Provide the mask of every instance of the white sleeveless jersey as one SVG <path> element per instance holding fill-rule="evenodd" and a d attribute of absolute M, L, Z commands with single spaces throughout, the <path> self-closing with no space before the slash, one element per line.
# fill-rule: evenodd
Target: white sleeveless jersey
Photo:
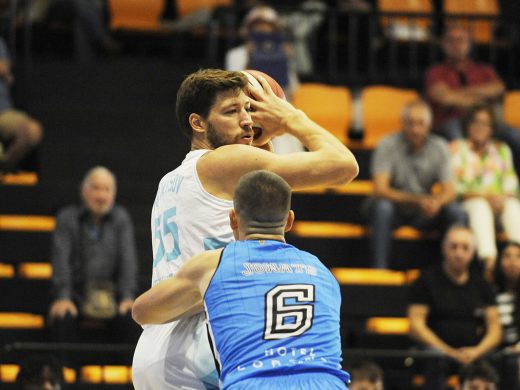
<path fill-rule="evenodd" d="M 215 197 L 204 190 L 197 174 L 196 167 L 198 159 L 209 150 L 190 151 L 180 166 L 163 177 L 159 185 L 151 216 L 153 259 L 152 285 L 176 274 L 183 263 L 193 256 L 206 250 L 219 248 L 234 240 L 229 223 L 229 212 L 234 202 Z M 134 387 L 138 390 L 167 389 L 218 389 L 218 378 L 208 340 L 205 322 L 205 317 L 203 313 L 190 318 L 162 325 L 145 326 L 137 345 L 133 362 L 133 375 Z"/>

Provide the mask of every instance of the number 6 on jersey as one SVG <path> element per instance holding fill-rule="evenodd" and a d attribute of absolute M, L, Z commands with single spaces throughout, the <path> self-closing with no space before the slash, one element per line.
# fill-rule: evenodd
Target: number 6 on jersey
<path fill-rule="evenodd" d="M 266 311 L 264 337 L 267 340 L 282 339 L 303 334 L 306 331 L 312 326 L 315 296 L 314 285 L 300 284 L 292 284 L 290 285 L 279 285 L 268 291 L 265 297 L 265 305 Z M 286 304 L 286 299 L 294 299 L 296 304 Z M 311 304 L 298 304 L 303 302 L 308 302 Z"/>

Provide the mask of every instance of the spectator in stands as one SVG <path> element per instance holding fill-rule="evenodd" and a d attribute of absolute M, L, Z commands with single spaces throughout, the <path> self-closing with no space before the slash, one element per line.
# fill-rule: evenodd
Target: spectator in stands
<path fill-rule="evenodd" d="M 292 47 L 285 36 L 279 14 L 272 8 L 265 5 L 259 5 L 252 8 L 245 17 L 239 34 L 244 38 L 244 44 L 230 50 L 226 53 L 225 64 L 226 70 L 234 70 L 239 71 L 247 69 L 253 69 L 261 71 L 273 77 L 282 87 L 286 96 L 290 100 L 299 83 L 292 58 Z M 302 144 L 291 135 L 283 135 L 272 140 L 275 152 L 280 153 L 290 153 L 304 150 Z"/>
<path fill-rule="evenodd" d="M 472 62 L 470 57 L 471 45 L 471 39 L 468 31 L 460 25 L 449 25 L 446 30 L 442 42 L 442 46 L 445 57 L 445 62 L 431 67 L 426 74 L 426 93 L 432 105 L 434 116 L 434 130 L 445 136 L 450 140 L 463 137 L 461 120 L 465 110 L 477 104 L 486 103 L 500 109 L 500 100 L 505 91 L 504 84 L 493 68 L 489 65 Z M 520 167 L 520 131 L 511 128 L 502 123 L 496 129 L 495 136 L 507 143 L 511 148 L 515 156 L 515 165 L 518 171 Z"/>
<path fill-rule="evenodd" d="M 500 344 L 501 336 L 501 326 L 493 288 L 483 277 L 481 272 L 470 268 L 475 251 L 475 238 L 469 228 L 454 225 L 447 232 L 442 245 L 444 259 L 442 263 L 422 271 L 420 277 L 411 285 L 408 312 L 411 337 L 425 347 L 439 351 L 443 357 L 439 359 L 432 359 L 425 369 L 426 389 L 441 389 L 447 376 L 457 372 L 459 368 L 485 356 Z"/>
<path fill-rule="evenodd" d="M 469 218 L 469 224 L 476 237 L 478 257 L 484 262 L 486 271 L 489 275 L 493 271 L 497 256 L 497 251 L 495 229 L 495 218 L 499 220 L 508 238 L 520 242 L 520 207 L 518 179 L 513 166 L 511 149 L 504 143 L 493 139 L 494 132 L 497 127 L 493 110 L 487 105 L 478 105 L 471 108 L 463 119 L 463 128 L 468 138 L 453 141 L 451 145 L 452 163 L 457 193 Z"/>
<path fill-rule="evenodd" d="M 383 390 L 383 372 L 380 366 L 375 363 L 375 362 L 367 360 L 353 362 L 347 369 L 350 375 L 349 390 Z"/>
<path fill-rule="evenodd" d="M 122 47 L 120 43 L 112 37 L 107 27 L 105 16 L 105 6 L 106 2 L 91 0 L 36 0 L 31 2 L 30 9 L 31 19 L 33 22 L 48 21 L 46 22 L 61 21 L 69 23 L 71 19 L 77 24 L 78 29 L 93 46 L 108 54 L 114 54 L 120 52 Z"/>
<path fill-rule="evenodd" d="M 455 223 L 465 223 L 466 217 L 460 205 L 453 201 L 455 197 L 447 143 L 439 137 L 430 134 L 431 114 L 429 107 L 424 101 L 419 100 L 409 103 L 404 107 L 402 115 L 402 131 L 384 138 L 373 153 L 371 168 L 372 179 L 374 184 L 374 196 L 368 200 L 369 222 L 371 230 L 371 246 L 373 266 L 379 268 L 388 268 L 392 229 L 401 225 L 408 224 L 422 230 L 426 230 L 436 227 L 446 228 Z M 434 185 L 440 188 L 433 192 Z"/>
<path fill-rule="evenodd" d="M 64 383 L 63 376 L 63 369 L 61 364 L 52 355 L 34 355 L 25 359 L 22 363 L 16 379 L 17 389 L 22 390 L 59 390 Z"/>
<path fill-rule="evenodd" d="M 55 301 L 51 304 L 49 316 L 54 338 L 59 341 L 68 341 L 72 342 L 77 340 L 77 317 L 85 318 L 106 319 L 116 341 L 136 342 L 140 330 L 134 323 L 131 317 L 131 309 L 137 290 L 138 281 L 137 276 L 138 268 L 133 225 L 127 210 L 114 203 L 116 192 L 116 180 L 112 172 L 105 168 L 98 166 L 89 170 L 85 176 L 81 185 L 82 205 L 73 205 L 66 207 L 58 213 L 55 230 L 53 234 L 52 257 L 53 273 L 52 282 Z"/>
<path fill-rule="evenodd" d="M 459 379 L 460 385 L 457 390 L 498 390 L 499 377 L 493 366 L 484 360 L 478 360 L 464 367 L 459 374 Z M 503 389 L 513 390 L 516 388 L 504 386 Z"/>
<path fill-rule="evenodd" d="M 501 373 L 501 382 L 504 389 L 516 390 L 520 389 L 519 366 L 519 356 L 514 354 L 520 352 L 520 310 L 517 306 L 520 301 L 520 242 L 509 241 L 503 249 L 498 263 L 495 268 L 494 279 L 498 292 L 497 299 L 503 333 L 502 342 L 502 346 L 506 354 L 503 361 Z"/>
<path fill-rule="evenodd" d="M 14 80 L 11 70 L 11 64 L 8 49 L 4 39 L 0 37 L 0 173 L 19 169 L 21 164 L 23 168 L 34 169 L 35 167 L 28 164 L 27 158 L 28 154 L 41 141 L 43 132 L 40 124 L 23 112 L 14 109 L 11 99 L 9 89 Z"/>

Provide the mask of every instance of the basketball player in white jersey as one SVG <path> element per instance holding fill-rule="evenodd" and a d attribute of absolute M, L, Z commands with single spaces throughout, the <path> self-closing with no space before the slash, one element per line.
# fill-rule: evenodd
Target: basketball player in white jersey
<path fill-rule="evenodd" d="M 347 183 L 357 176 L 359 168 L 353 154 L 336 138 L 286 101 L 277 97 L 265 79 L 259 78 L 262 89 L 247 88 L 248 81 L 243 73 L 209 69 L 195 72 L 184 80 L 177 94 L 177 119 L 182 129 L 191 138 L 191 150 L 180 166 L 161 179 L 152 211 L 152 226 L 153 264 L 152 285 L 175 274 L 181 265 L 189 258 L 205 250 L 220 248 L 234 239 L 228 220 L 235 188 L 241 176 L 251 171 L 263 169 L 272 171 L 281 176 L 295 189 L 321 185 L 337 185 Z M 145 327 L 135 351 L 133 363 L 133 380 L 136 390 L 189 389 L 218 389 L 218 378 L 208 340 L 204 315 L 199 314 L 189 318 L 162 325 L 152 325 Z M 278 156 L 268 151 L 270 138 L 286 133 L 294 135 L 309 151 Z M 254 141 L 253 122 L 263 128 L 262 136 Z M 252 98 L 245 95 L 246 88 Z"/>

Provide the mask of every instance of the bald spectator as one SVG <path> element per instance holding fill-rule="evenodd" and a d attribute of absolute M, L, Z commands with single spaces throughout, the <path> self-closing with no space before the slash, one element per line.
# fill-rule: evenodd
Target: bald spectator
<path fill-rule="evenodd" d="M 443 63 L 432 66 L 426 73 L 426 94 L 432 106 L 434 117 L 434 130 L 449 140 L 463 138 L 463 133 L 461 119 L 467 109 L 477 104 L 489 104 L 494 106 L 497 111 L 501 111 L 501 99 L 506 89 L 504 84 L 496 72 L 490 65 L 474 62 L 470 56 L 472 42 L 468 31 L 460 25 L 451 25 L 446 28 L 442 41 L 442 48 L 445 58 Z M 509 127 L 505 123 L 500 123 L 495 132 L 495 137 L 507 143 L 515 156 L 515 167 L 518 173 L 520 166 L 520 131 Z"/>
<path fill-rule="evenodd" d="M 377 268 L 388 268 L 392 234 L 392 230 L 403 225 L 410 225 L 422 230 L 437 228 L 445 229 L 455 223 L 466 223 L 466 216 L 461 206 L 454 201 L 455 193 L 451 171 L 449 150 L 446 141 L 435 135 L 430 134 L 431 114 L 429 107 L 424 101 L 418 100 L 406 105 L 402 113 L 402 131 L 385 137 L 377 147 L 372 157 L 371 172 L 374 185 L 374 195 L 368 202 L 371 235 L 372 265 Z M 440 188 L 434 192 L 434 186 Z"/>
<path fill-rule="evenodd" d="M 463 367 L 485 357 L 497 347 L 501 340 L 501 325 L 493 287 L 483 278 L 481 271 L 473 270 L 470 266 L 475 254 L 475 237 L 468 227 L 455 226 L 450 228 L 445 237 L 442 245 L 443 255 L 442 263 L 421 271 L 421 276 L 410 286 L 410 297 L 408 309 L 408 317 L 410 321 L 410 336 L 425 348 L 439 351 L 443 358 L 431 360 L 425 370 L 426 390 L 434 390 L 443 389 L 446 377 L 459 371 Z"/>
<path fill-rule="evenodd" d="M 17 170 L 24 159 L 33 148 L 40 143 L 43 133 L 41 125 L 25 113 L 21 111 L 14 109 L 10 94 L 10 87 L 14 81 L 14 77 L 11 71 L 11 66 L 9 54 L 5 41 L 0 36 L 0 175 L 5 172 Z"/>
<path fill-rule="evenodd" d="M 53 234 L 52 257 L 53 273 L 52 284 L 55 299 L 50 308 L 49 317 L 55 341 L 77 342 L 77 318 L 92 318 L 107 321 L 115 341 L 136 341 L 139 328 L 135 326 L 131 317 L 131 308 L 137 291 L 137 259 L 133 225 L 127 210 L 114 203 L 116 192 L 116 180 L 112 172 L 105 168 L 98 166 L 88 171 L 81 185 L 82 204 L 68 206 L 58 213 L 55 230 Z"/>

